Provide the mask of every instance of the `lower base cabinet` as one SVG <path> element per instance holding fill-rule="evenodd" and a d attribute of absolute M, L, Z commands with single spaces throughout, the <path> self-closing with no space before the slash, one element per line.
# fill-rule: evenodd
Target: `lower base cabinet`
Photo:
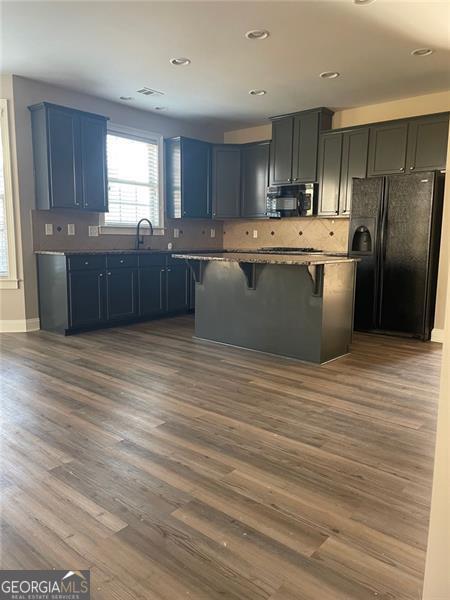
<path fill-rule="evenodd" d="M 190 276 L 190 270 L 187 265 L 183 264 L 178 261 L 179 264 L 173 265 L 170 261 L 166 271 L 167 273 L 166 279 L 167 293 L 167 308 L 168 312 L 180 312 L 189 310 Z"/>
<path fill-rule="evenodd" d="M 164 253 L 93 255 L 38 255 L 39 300 L 41 328 L 67 334 L 82 330 L 106 327 L 116 324 L 156 318 L 168 315 L 187 312 L 193 309 L 193 279 L 188 266 Z"/>
<path fill-rule="evenodd" d="M 69 303 L 68 308 L 69 328 L 78 328 L 94 326 L 105 320 L 105 272 L 94 270 L 86 271 L 72 271 L 68 272 L 68 297 Z"/>
<path fill-rule="evenodd" d="M 115 321 L 136 318 L 138 314 L 138 268 L 119 268 L 107 271 L 106 278 L 106 317 L 108 321 Z"/>

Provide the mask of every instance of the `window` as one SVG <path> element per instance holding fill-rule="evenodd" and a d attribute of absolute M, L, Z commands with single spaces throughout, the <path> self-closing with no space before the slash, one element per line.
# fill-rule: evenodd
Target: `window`
<path fill-rule="evenodd" d="M 161 197 L 160 174 L 161 170 L 160 159 L 161 138 L 132 130 L 121 128 L 111 127 L 107 136 L 108 184 L 108 194 L 109 212 L 105 214 L 105 225 L 130 227 L 135 225 L 143 217 L 149 218 L 155 228 L 163 228 L 163 215 Z"/>
<path fill-rule="evenodd" d="M 8 122 L 8 112 L 7 101 L 4 99 L 0 99 L 0 288 L 18 288 L 16 260 L 14 232 L 13 204 L 10 153 Z"/>

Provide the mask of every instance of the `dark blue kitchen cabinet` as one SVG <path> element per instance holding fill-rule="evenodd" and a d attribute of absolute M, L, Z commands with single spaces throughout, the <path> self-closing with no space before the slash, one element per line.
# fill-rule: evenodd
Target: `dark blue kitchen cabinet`
<path fill-rule="evenodd" d="M 269 161 L 271 149 L 270 141 L 262 141 L 264 142 L 251 143 L 242 145 L 241 150 L 241 217 L 248 218 L 266 217 L 267 201 L 267 188 L 269 181 Z"/>
<path fill-rule="evenodd" d="M 107 289 L 106 293 L 107 305 L 107 309 L 106 313 L 108 321 L 128 320 L 137 317 L 138 313 L 138 272 L 137 268 L 112 268 L 106 272 L 106 281 Z"/>
<path fill-rule="evenodd" d="M 150 318 L 163 315 L 166 311 L 166 254 L 143 254 L 139 256 L 139 315 L 144 318 Z"/>
<path fill-rule="evenodd" d="M 224 144 L 213 146 L 212 153 L 212 215 L 214 219 L 220 219 L 235 218 L 240 216 L 240 197 L 241 175 L 241 149 L 240 145 Z"/>
<path fill-rule="evenodd" d="M 272 118 L 272 141 L 270 155 L 270 185 L 284 185 L 313 182 L 317 181 L 317 172 L 319 133 L 331 128 L 333 112 L 325 108 L 319 108 Z"/>
<path fill-rule="evenodd" d="M 31 114 L 36 203 L 38 209 L 64 208 L 100 212 L 108 211 L 107 194 L 106 147 L 107 121 L 105 117 L 44 102 L 29 107 Z"/>
<path fill-rule="evenodd" d="M 189 311 L 190 274 L 189 267 L 179 261 L 168 259 L 168 264 L 166 274 L 167 306 L 167 310 L 169 313 Z"/>
<path fill-rule="evenodd" d="M 120 323 L 128 323 L 188 312 L 193 309 L 194 295 L 192 276 L 189 268 L 184 262 L 172 258 L 166 253 L 125 253 L 108 254 L 51 254 L 38 255 L 38 279 L 41 328 L 68 334 L 83 330 L 110 326 Z"/>
<path fill-rule="evenodd" d="M 83 208 L 90 211 L 101 212 L 107 212 L 108 208 L 107 197 L 107 177 L 106 154 L 106 137 L 107 133 L 106 124 L 106 120 L 88 115 L 80 115 L 80 136 L 81 158 L 82 196 Z"/>
<path fill-rule="evenodd" d="M 166 198 L 167 214 L 169 218 L 211 218 L 211 144 L 198 140 L 181 137 L 166 140 L 165 145 L 166 167 Z"/>
<path fill-rule="evenodd" d="M 105 305 L 106 296 L 105 293 L 105 272 L 94 269 L 92 270 L 81 270 L 69 271 L 68 276 L 68 292 L 69 328 L 81 328 L 101 325 L 106 320 Z"/>

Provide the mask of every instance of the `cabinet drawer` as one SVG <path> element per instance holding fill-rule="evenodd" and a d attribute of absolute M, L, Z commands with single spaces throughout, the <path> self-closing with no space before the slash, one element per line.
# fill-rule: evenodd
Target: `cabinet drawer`
<path fill-rule="evenodd" d="M 116 254 L 112 255 L 106 255 L 107 267 L 108 269 L 113 268 L 138 267 L 138 255 L 134 254 Z"/>
<path fill-rule="evenodd" d="M 70 271 L 77 270 L 92 270 L 90 269 L 104 270 L 106 267 L 106 259 L 105 255 L 78 255 L 76 256 L 68 256 L 67 260 L 68 264 L 68 268 Z"/>
<path fill-rule="evenodd" d="M 159 266 L 164 267 L 166 264 L 166 253 L 155 253 L 153 254 L 143 254 L 139 255 L 139 266 L 142 267 Z"/>

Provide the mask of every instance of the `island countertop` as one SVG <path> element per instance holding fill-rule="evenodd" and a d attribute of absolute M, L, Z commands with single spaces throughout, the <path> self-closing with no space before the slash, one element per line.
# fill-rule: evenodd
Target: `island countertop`
<path fill-rule="evenodd" d="M 340 263 L 356 262 L 360 259 L 351 258 L 346 256 L 335 256 L 324 253 L 320 254 L 289 254 L 255 253 L 235 252 L 201 253 L 191 252 L 193 253 L 172 254 L 172 258 L 188 260 L 207 261 L 217 261 L 247 263 L 275 264 L 307 266 Z"/>

